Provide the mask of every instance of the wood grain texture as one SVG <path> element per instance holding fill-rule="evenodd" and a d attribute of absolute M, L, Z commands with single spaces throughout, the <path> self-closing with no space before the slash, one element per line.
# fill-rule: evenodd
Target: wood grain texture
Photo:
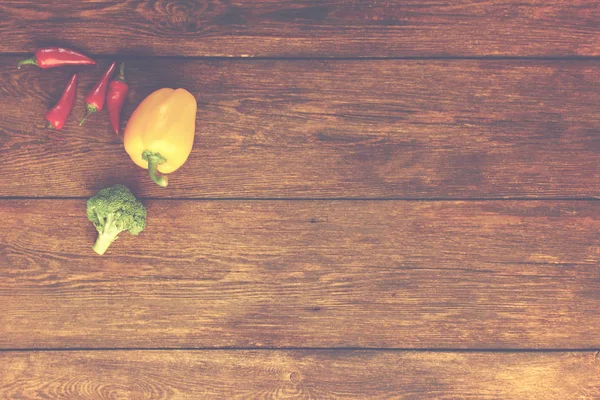
<path fill-rule="evenodd" d="M 95 68 L 82 69 L 78 104 L 62 133 L 42 129 L 44 112 L 60 94 L 72 70 L 16 70 L 17 57 L 0 57 L 0 148 L 3 178 L 0 182 L 0 196 L 57 197 L 83 197 L 119 180 L 144 197 L 215 198 L 484 198 L 497 197 L 535 198 L 600 197 L 600 86 L 600 62 L 480 61 L 260 61 L 131 60 L 127 65 L 131 88 L 124 120 L 147 94 L 160 87 L 180 86 L 192 91 L 199 103 L 196 145 L 186 165 L 171 175 L 167 191 L 151 183 L 146 171 L 134 166 L 122 148 L 121 139 L 112 134 L 105 111 L 92 117 L 82 129 L 76 123 L 83 113 L 83 96 L 105 67 L 106 60 Z"/>
<path fill-rule="evenodd" d="M 544 400 L 549 399 L 575 400 L 600 398 L 600 361 L 592 352 L 539 354 L 533 353 L 501 354 L 479 353 L 441 353 L 364 351 L 141 351 L 79 352 L 62 351 L 58 352 L 20 352 L 0 353 L 0 398 L 34 399 L 47 398 L 78 399 L 250 399 L 468 399 Z"/>
<path fill-rule="evenodd" d="M 190 56 L 280 56 L 363 57 L 450 56 L 600 56 L 600 12 L 596 0 L 555 0 L 542 2 L 534 0 L 490 0 L 433 1 L 409 0 L 398 1 L 376 0 L 206 0 L 202 1 L 174 0 L 83 1 L 75 0 L 57 2 L 48 0 L 3 0 L 0 4 L 0 52 L 27 52 L 41 45 L 60 43 L 75 46 L 96 54 L 128 54 Z"/>
<path fill-rule="evenodd" d="M 139 237 L 123 234 L 103 258 L 90 250 L 97 233 L 84 215 L 84 200 L 5 200 L 0 202 L 0 258 L 3 262 L 0 271 L 0 348 L 81 348 L 276 347 L 461 348 L 599 348 L 600 247 L 598 240 L 600 202 L 508 201 L 464 202 L 342 201 L 148 201 L 148 227 Z"/>

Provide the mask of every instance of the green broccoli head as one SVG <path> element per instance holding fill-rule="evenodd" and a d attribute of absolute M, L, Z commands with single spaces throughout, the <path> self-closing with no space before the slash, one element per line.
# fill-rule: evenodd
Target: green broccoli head
<path fill-rule="evenodd" d="M 138 235 L 146 226 L 146 209 L 133 195 L 125 185 L 117 185 L 103 189 L 87 201 L 87 214 L 88 218 L 94 225 L 99 233 L 98 238 L 93 248 L 100 255 L 104 254 L 112 242 L 117 239 L 119 233 L 126 231 L 134 235 Z"/>

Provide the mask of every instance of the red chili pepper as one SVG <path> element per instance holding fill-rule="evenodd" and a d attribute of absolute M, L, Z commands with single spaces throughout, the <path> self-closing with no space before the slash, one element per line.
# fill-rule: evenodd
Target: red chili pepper
<path fill-rule="evenodd" d="M 34 57 L 18 62 L 18 69 L 21 69 L 22 65 L 37 65 L 38 67 L 43 69 L 57 67 L 68 65 L 92 65 L 97 63 L 94 60 L 80 53 L 70 49 L 55 47 L 48 48 L 42 48 L 35 50 Z"/>
<path fill-rule="evenodd" d="M 85 95 L 86 109 L 86 113 L 79 123 L 81 127 L 86 120 L 91 114 L 103 109 L 105 103 L 108 84 L 110 79 L 112 76 L 116 67 L 116 62 L 113 62 L 102 76 L 95 86 Z"/>
<path fill-rule="evenodd" d="M 49 124 L 51 126 L 58 130 L 59 130 L 64 126 L 65 122 L 73 107 L 76 95 L 78 79 L 78 75 L 74 74 L 71 78 L 62 95 L 56 105 L 46 112 L 45 117 Z"/>
<path fill-rule="evenodd" d="M 124 71 L 125 63 L 123 62 L 120 66 L 119 76 L 110 83 L 108 90 L 108 100 L 107 105 L 111 124 L 116 134 L 119 135 L 120 121 L 120 116 L 128 91 L 128 85 L 125 81 Z"/>

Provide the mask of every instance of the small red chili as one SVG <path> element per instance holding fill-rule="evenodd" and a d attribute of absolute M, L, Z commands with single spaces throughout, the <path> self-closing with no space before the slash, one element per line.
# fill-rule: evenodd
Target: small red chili
<path fill-rule="evenodd" d="M 86 108 L 86 113 L 79 123 L 80 127 L 91 114 L 102 110 L 104 106 L 106 98 L 107 89 L 109 81 L 113 74 L 116 67 L 116 62 L 113 62 L 105 72 L 96 84 L 85 96 Z"/>
<path fill-rule="evenodd" d="M 65 122 L 73 107 L 76 95 L 78 79 L 78 75 L 74 74 L 67 85 L 61 97 L 54 107 L 47 111 L 45 115 L 46 120 L 49 122 L 49 127 L 51 126 L 58 130 L 59 130 L 64 126 Z"/>
<path fill-rule="evenodd" d="M 18 69 L 21 69 L 22 65 L 37 65 L 38 67 L 43 69 L 57 67 L 68 65 L 92 65 L 97 63 L 94 60 L 88 57 L 83 54 L 70 49 L 55 47 L 51 47 L 47 48 L 40 48 L 36 50 L 33 57 L 28 59 L 23 60 L 18 63 Z"/>
<path fill-rule="evenodd" d="M 128 91 L 128 85 L 125 81 L 125 77 L 124 73 L 125 63 L 123 62 L 120 66 L 119 76 L 110 83 L 108 90 L 108 99 L 107 104 L 111 125 L 116 134 L 119 135 L 120 121 L 120 116 Z"/>

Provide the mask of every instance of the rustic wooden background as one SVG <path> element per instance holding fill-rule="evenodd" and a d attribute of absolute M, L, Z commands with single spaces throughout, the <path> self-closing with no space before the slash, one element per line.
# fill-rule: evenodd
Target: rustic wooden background
<path fill-rule="evenodd" d="M 97 1 L 1 0 L 0 5 L 0 221 L 0 399 L 396 398 L 403 399 L 600 399 L 600 78 L 600 3 L 596 0 L 389 1 L 385 0 L 159 0 Z M 84 127 L 77 126 L 85 94 L 111 60 L 126 60 L 130 90 L 124 120 L 144 97 L 159 87 L 186 87 L 199 101 L 196 144 L 188 162 L 170 177 L 169 189 L 158 188 L 126 156 L 120 138 L 111 133 L 105 112 L 92 116 Z M 101 188 L 123 182 L 148 205 L 148 228 L 138 237 L 123 235 L 102 258 L 91 251 L 96 232 L 85 216 L 85 200 Z M 97 67 L 42 70 L 31 67 L 18 71 L 15 63 L 43 45 L 61 45 L 83 50 L 99 60 Z M 55 102 L 73 70 L 81 70 L 77 107 L 61 133 L 44 130 L 43 112 Z"/>

